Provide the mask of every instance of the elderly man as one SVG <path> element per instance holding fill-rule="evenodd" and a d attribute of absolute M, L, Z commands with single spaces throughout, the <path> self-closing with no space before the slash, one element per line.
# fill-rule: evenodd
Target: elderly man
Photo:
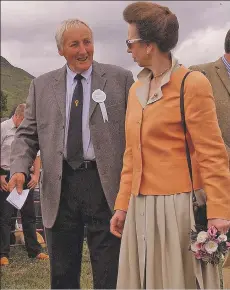
<path fill-rule="evenodd" d="M 11 145 L 15 137 L 15 134 L 17 129 L 23 120 L 24 116 L 25 104 L 19 104 L 17 107 L 12 117 L 1 124 L 1 153 L 0 198 L 0 229 L 1 233 L 0 244 L 0 266 L 9 265 L 10 240 L 11 224 L 11 218 L 15 208 L 5 200 L 9 194 L 8 189 L 8 183 L 10 172 L 10 163 Z M 33 192 L 39 178 L 40 164 L 39 159 L 36 158 L 34 165 L 35 169 L 27 185 L 31 190 L 24 205 L 21 210 L 21 214 L 23 230 L 25 240 L 25 244 L 29 257 L 33 257 L 39 259 L 48 259 L 48 255 L 42 253 L 42 248 L 37 240 L 36 231 L 36 218 L 34 205 Z"/>
<path fill-rule="evenodd" d="M 10 188 L 16 186 L 19 194 L 22 190 L 22 185 L 38 149 L 40 147 L 43 171 L 42 175 L 41 204 L 51 264 L 51 288 L 73 289 L 80 288 L 80 279 L 84 226 L 87 225 L 87 237 L 93 272 L 94 288 L 108 289 L 116 287 L 117 272 L 120 244 L 120 240 L 110 233 L 110 221 L 119 184 L 125 141 L 124 129 L 127 98 L 133 79 L 131 72 L 114 65 L 104 64 L 93 61 L 94 49 L 92 32 L 88 25 L 77 19 L 71 19 L 63 22 L 56 32 L 56 40 L 59 54 L 65 57 L 67 64 L 62 68 L 45 74 L 33 80 L 30 89 L 24 121 L 17 132 L 15 141 L 12 147 L 12 159 Z"/>
<path fill-rule="evenodd" d="M 213 91 L 214 95 L 218 119 L 220 128 L 222 132 L 223 138 L 230 158 L 230 30 L 228 30 L 225 39 L 225 54 L 215 62 L 208 63 L 199 65 L 195 65 L 190 67 L 191 70 L 197 70 L 203 72 L 209 80 L 212 86 Z"/>

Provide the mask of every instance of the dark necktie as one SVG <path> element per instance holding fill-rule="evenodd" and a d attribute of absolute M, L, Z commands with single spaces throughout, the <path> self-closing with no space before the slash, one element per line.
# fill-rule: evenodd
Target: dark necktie
<path fill-rule="evenodd" d="M 83 155 L 82 129 L 82 120 L 83 98 L 83 88 L 81 80 L 82 80 L 83 76 L 79 74 L 75 75 L 75 80 L 77 80 L 77 84 L 73 93 L 71 108 L 69 122 L 69 126 L 67 140 L 67 161 L 69 164 L 74 170 L 80 167 L 84 160 Z"/>

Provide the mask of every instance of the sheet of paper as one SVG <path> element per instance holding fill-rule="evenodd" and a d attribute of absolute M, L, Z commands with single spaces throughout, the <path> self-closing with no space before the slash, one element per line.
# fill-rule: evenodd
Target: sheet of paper
<path fill-rule="evenodd" d="M 23 189 L 22 194 L 19 195 L 16 189 L 17 188 L 14 188 L 7 198 L 6 200 L 10 203 L 15 207 L 20 210 L 24 204 L 27 198 L 29 191 L 29 189 L 24 190 Z"/>

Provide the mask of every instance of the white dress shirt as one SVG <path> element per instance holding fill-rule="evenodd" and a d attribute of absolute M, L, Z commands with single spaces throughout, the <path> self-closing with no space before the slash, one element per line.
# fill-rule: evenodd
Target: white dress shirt
<path fill-rule="evenodd" d="M 83 154 L 84 160 L 95 160 L 95 155 L 93 145 L 91 139 L 89 125 L 89 113 L 91 94 L 91 90 L 92 68 L 92 64 L 89 69 L 81 74 L 83 77 L 82 81 L 83 89 L 83 100 L 82 123 L 82 130 Z M 77 84 L 77 81 L 73 79 L 76 75 L 75 71 L 74 73 L 66 64 L 67 69 L 66 80 L 66 113 L 65 136 L 65 147 L 64 156 L 66 159 L 67 153 L 67 140 L 69 124 L 70 113 L 73 94 L 75 88 Z"/>
<path fill-rule="evenodd" d="M 1 168 L 3 168 L 5 170 L 10 170 L 10 161 L 11 149 L 11 145 L 13 141 L 15 136 L 16 130 L 17 129 L 14 123 L 12 118 L 9 119 L 1 123 Z"/>

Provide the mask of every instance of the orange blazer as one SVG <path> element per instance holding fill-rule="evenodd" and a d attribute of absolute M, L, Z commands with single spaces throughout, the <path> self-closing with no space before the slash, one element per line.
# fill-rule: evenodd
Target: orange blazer
<path fill-rule="evenodd" d="M 171 73 L 169 82 L 162 87 L 163 95 L 161 99 L 143 108 L 137 96 L 137 92 L 143 84 L 139 80 L 134 83 L 130 90 L 126 118 L 126 148 L 123 160 L 123 169 L 121 175 L 120 187 L 115 204 L 115 210 L 119 209 L 127 211 L 131 194 L 136 195 L 168 195 L 191 191 L 191 184 L 187 164 L 183 131 L 181 126 L 180 103 L 180 87 L 183 78 L 188 69 L 182 66 Z M 230 220 L 230 173 L 227 153 L 218 123 L 211 85 L 205 76 L 199 72 L 192 72 L 185 81 L 185 112 L 188 132 L 187 136 L 191 154 L 195 189 L 203 188 L 207 196 L 207 218 L 221 218 Z"/>

